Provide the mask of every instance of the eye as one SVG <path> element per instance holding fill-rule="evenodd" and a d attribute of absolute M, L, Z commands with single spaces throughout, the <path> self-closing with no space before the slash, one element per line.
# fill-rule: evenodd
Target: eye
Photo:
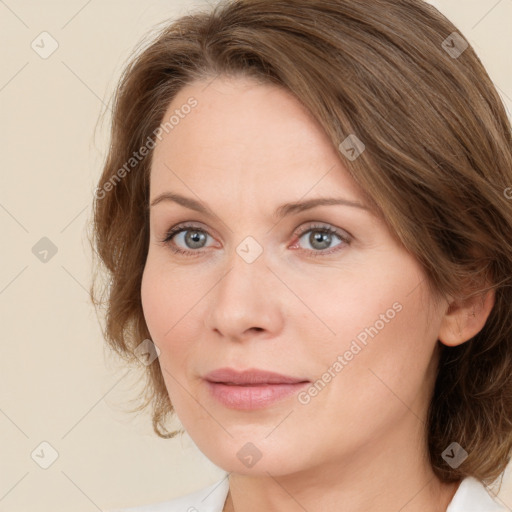
<path fill-rule="evenodd" d="M 350 243 L 350 239 L 349 235 L 334 228 L 328 225 L 318 225 L 317 224 L 308 226 L 298 232 L 298 242 L 302 242 L 310 246 L 305 249 L 314 256 L 330 254 L 333 252 L 340 250 L 340 246 L 348 245 Z M 337 238 L 340 242 L 333 246 L 332 244 Z M 297 243 L 296 242 L 291 248 L 297 248 Z"/>
<path fill-rule="evenodd" d="M 344 246 L 350 244 L 351 238 L 347 233 L 327 225 L 315 224 L 311 224 L 302 229 L 295 235 L 299 239 L 289 248 L 293 249 L 300 248 L 300 244 L 310 244 L 304 250 L 314 256 L 327 255 L 340 250 Z M 159 242 L 167 246 L 175 253 L 191 256 L 199 256 L 203 249 L 207 247 L 207 240 L 210 235 L 203 229 L 192 224 L 180 224 L 170 229 L 163 240 Z M 337 239 L 340 241 L 336 245 L 332 245 Z"/>
<path fill-rule="evenodd" d="M 172 228 L 166 233 L 166 237 L 160 241 L 163 244 L 168 245 L 173 252 L 181 254 L 192 255 L 196 255 L 199 253 L 198 249 L 204 248 L 208 237 L 211 236 L 204 230 L 191 224 L 185 225 L 181 224 Z M 180 244 L 185 248 L 176 247 L 176 244 Z"/>

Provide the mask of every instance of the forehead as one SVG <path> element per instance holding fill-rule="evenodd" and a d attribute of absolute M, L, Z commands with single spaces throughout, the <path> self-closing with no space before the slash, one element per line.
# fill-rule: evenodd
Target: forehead
<path fill-rule="evenodd" d="M 273 188 L 277 195 L 301 197 L 310 190 L 334 189 L 344 191 L 348 196 L 357 197 L 359 192 L 357 185 L 343 167 L 343 159 L 323 129 L 306 108 L 289 91 L 271 84 L 261 84 L 246 78 L 221 78 L 210 81 L 195 82 L 182 88 L 167 109 L 163 122 L 174 116 L 172 129 L 164 133 L 154 150 L 151 174 L 151 189 L 177 187 L 184 190 L 184 182 L 196 191 L 220 189 L 221 185 L 229 182 L 231 189 L 252 188 L 254 193 L 264 190 L 259 185 L 263 183 Z M 193 108 L 185 107 L 192 99 L 196 102 Z"/>

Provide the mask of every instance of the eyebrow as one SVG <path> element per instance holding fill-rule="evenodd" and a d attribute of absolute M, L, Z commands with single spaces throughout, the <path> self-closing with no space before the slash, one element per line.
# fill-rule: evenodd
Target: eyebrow
<path fill-rule="evenodd" d="M 278 207 L 272 216 L 277 219 L 281 219 L 288 215 L 299 213 L 317 206 L 330 205 L 340 205 L 358 208 L 370 212 L 370 208 L 360 202 L 348 200 L 343 198 L 315 198 L 303 201 L 286 203 Z M 194 199 L 175 193 L 165 192 L 153 199 L 150 206 L 153 207 L 162 202 L 173 202 L 181 205 L 187 208 L 211 217 L 210 209 L 206 207 L 203 203 Z"/>

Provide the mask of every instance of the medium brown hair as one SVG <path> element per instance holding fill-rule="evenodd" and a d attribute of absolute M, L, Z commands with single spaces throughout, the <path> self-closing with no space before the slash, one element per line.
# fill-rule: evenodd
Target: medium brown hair
<path fill-rule="evenodd" d="M 423 266 L 432 295 L 460 297 L 494 288 L 496 301 L 483 329 L 470 340 L 453 348 L 439 343 L 440 360 L 426 428 L 430 459 L 434 472 L 445 483 L 471 476 L 490 484 L 503 472 L 510 458 L 512 443 L 512 202 L 504 192 L 512 183 L 512 150 L 510 122 L 497 91 L 472 47 L 461 46 L 462 38 L 454 39 L 455 26 L 433 7 L 418 0 L 230 0 L 166 23 L 150 41 L 142 44 L 125 69 L 114 96 L 110 147 L 94 201 L 93 244 L 109 279 L 100 295 L 93 281 L 91 298 L 97 307 L 103 306 L 106 319 L 104 335 L 109 345 L 127 361 L 136 361 L 133 349 L 150 336 L 142 310 L 140 288 L 149 242 L 149 177 L 152 154 L 133 160 L 143 146 L 151 149 L 170 102 L 185 85 L 219 76 L 242 76 L 286 88 L 309 109 L 337 147 L 354 134 L 366 147 L 357 159 L 345 158 L 345 166 L 399 241 Z M 177 434 L 166 429 L 165 421 L 173 410 L 157 360 L 146 367 L 148 382 L 143 408 L 152 403 L 153 430 L 161 437 L 170 438 Z M 458 468 L 452 468 L 442 459 L 442 452 L 455 440 L 470 454 Z M 462 50 L 458 56 L 449 52 L 449 48 Z"/>

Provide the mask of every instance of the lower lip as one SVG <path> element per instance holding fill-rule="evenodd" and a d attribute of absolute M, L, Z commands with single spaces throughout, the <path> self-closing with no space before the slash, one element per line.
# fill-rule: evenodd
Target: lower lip
<path fill-rule="evenodd" d="M 234 409 L 245 410 L 250 410 L 261 409 L 295 394 L 301 389 L 310 384 L 309 382 L 304 382 L 292 384 L 266 384 L 250 386 L 232 385 L 205 381 L 212 396 L 226 407 Z"/>

